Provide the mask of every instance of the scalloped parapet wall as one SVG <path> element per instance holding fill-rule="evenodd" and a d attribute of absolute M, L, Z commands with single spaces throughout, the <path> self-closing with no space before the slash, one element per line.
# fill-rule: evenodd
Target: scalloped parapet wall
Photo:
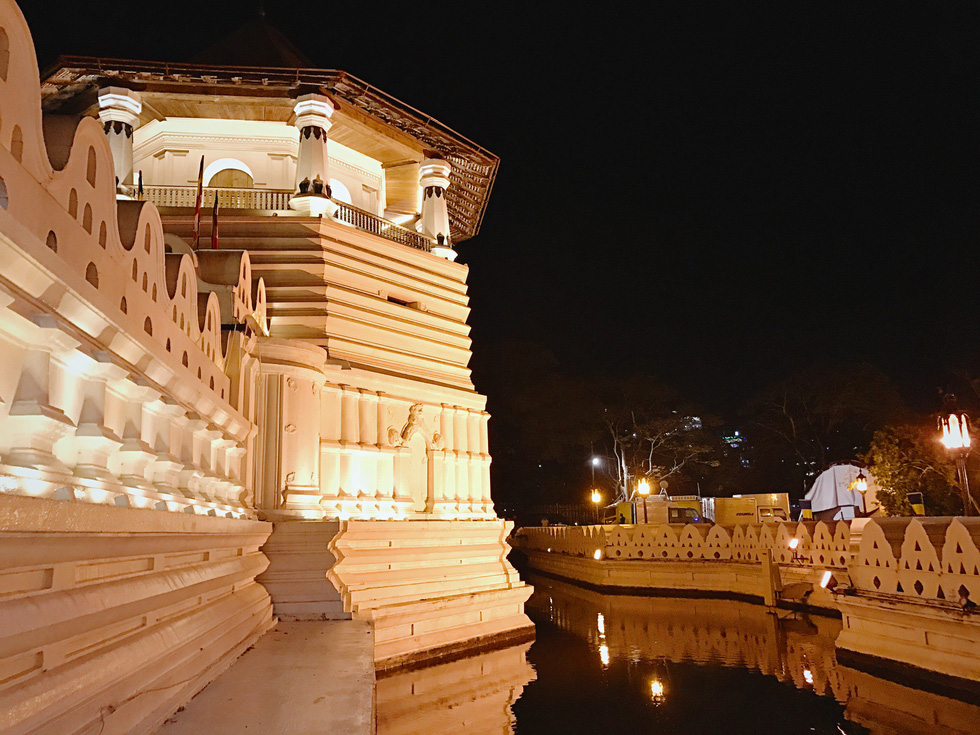
<path fill-rule="evenodd" d="M 958 602 L 960 585 L 964 585 L 975 601 L 980 595 L 980 518 L 894 518 L 859 520 L 853 526 L 843 521 L 831 522 L 770 523 L 728 527 L 704 524 L 575 526 L 569 527 L 524 527 L 514 535 L 514 546 L 525 550 L 609 560 L 724 561 L 759 563 L 770 552 L 777 564 L 794 567 L 846 571 L 856 592 L 952 604 Z"/>
<path fill-rule="evenodd" d="M 247 402 L 250 343 L 268 331 L 264 282 L 253 279 L 246 251 L 193 251 L 181 240 L 165 236 L 155 206 L 141 201 L 117 201 L 112 156 L 103 129 L 94 119 L 42 118 L 38 73 L 30 31 L 13 0 L 0 0 L 0 309 L 0 492 L 216 515 L 250 515 L 252 504 L 246 454 L 255 428 L 254 407 Z"/>

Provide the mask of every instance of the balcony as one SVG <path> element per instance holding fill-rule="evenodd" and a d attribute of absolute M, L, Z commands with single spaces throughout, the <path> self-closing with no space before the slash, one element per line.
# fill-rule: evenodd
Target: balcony
<path fill-rule="evenodd" d="M 336 210 L 332 218 L 336 221 L 392 241 L 430 253 L 434 244 L 433 240 L 412 230 L 343 202 L 335 201 Z M 219 209 L 289 211 L 288 203 L 293 192 L 289 190 L 205 187 L 202 191 L 202 210 L 208 211 L 212 208 L 217 197 Z M 159 207 L 194 208 L 196 201 L 196 187 L 162 186 L 144 186 L 141 197 L 136 187 L 130 187 L 128 193 L 133 198 L 148 201 Z"/>

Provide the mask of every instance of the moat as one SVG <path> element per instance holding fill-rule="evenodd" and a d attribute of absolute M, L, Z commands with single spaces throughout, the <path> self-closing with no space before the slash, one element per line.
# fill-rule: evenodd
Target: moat
<path fill-rule="evenodd" d="M 492 652 L 439 666 L 378 679 L 378 732 L 384 735 L 435 732 L 542 734 L 547 733 L 824 733 L 854 735 L 869 733 L 975 733 L 980 719 L 980 705 L 902 684 L 838 663 L 833 645 L 841 625 L 837 619 L 782 610 L 775 614 L 756 604 L 726 600 L 605 595 L 532 574 L 529 579 L 536 589 L 526 608 L 538 627 L 535 643 Z"/>

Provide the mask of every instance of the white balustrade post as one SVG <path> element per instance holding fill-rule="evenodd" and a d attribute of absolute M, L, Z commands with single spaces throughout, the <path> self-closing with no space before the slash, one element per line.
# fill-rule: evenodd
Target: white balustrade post
<path fill-rule="evenodd" d="M 327 139 L 335 104 L 327 97 L 320 94 L 307 94 L 298 97 L 293 108 L 296 116 L 294 124 L 299 131 L 299 143 L 295 191 L 289 202 L 289 208 L 308 215 L 332 215 L 334 210 L 329 191 L 329 164 Z"/>
<path fill-rule="evenodd" d="M 419 179 L 422 196 L 421 214 L 417 228 L 422 234 L 436 241 L 431 252 L 435 255 L 454 261 L 457 255 L 451 244 L 450 226 L 446 196 L 446 191 L 450 185 L 451 164 L 436 153 L 430 152 L 420 165 L 419 172 Z"/>
<path fill-rule="evenodd" d="M 124 192 L 126 186 L 133 185 L 133 132 L 138 123 L 142 107 L 140 95 L 134 91 L 118 87 L 106 87 L 98 93 L 99 117 L 110 145 L 118 191 Z"/>

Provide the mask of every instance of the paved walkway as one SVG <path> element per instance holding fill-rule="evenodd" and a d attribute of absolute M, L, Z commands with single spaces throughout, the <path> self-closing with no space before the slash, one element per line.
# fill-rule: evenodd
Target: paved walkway
<path fill-rule="evenodd" d="M 275 630 L 264 636 L 226 671 L 200 693 L 158 731 L 158 735 L 239 735 L 243 733 L 305 735 L 332 733 L 348 735 L 371 735 L 374 731 L 374 688 L 373 635 L 369 625 L 361 621 L 327 621 L 323 622 L 281 622 Z"/>

